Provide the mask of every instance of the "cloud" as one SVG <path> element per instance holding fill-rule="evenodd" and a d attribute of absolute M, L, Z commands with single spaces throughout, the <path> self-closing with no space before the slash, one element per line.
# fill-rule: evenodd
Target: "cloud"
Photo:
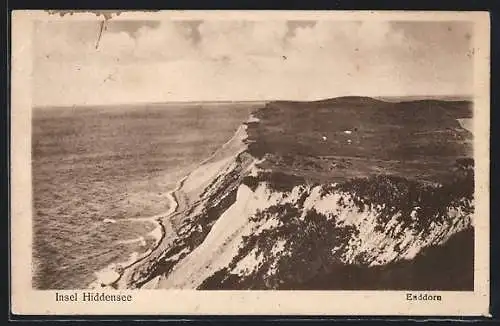
<path fill-rule="evenodd" d="M 145 59 L 162 61 L 173 60 L 177 60 L 192 54 L 193 48 L 191 41 L 189 40 L 190 32 L 189 27 L 170 21 L 163 21 L 157 28 L 144 27 L 138 30 L 136 34 L 136 43 L 134 51 L 134 55 L 139 59 Z"/>
<path fill-rule="evenodd" d="M 98 23 L 80 22 L 39 23 L 36 30 L 35 103 L 42 105 L 60 105 L 189 100 L 244 99 L 297 99 L 304 100 L 354 94 L 361 95 L 389 95 L 466 94 L 472 90 L 472 61 L 470 51 L 471 26 L 463 22 L 447 23 L 430 22 L 284 21 L 262 21 L 213 20 L 209 21 L 169 21 L 110 25 L 103 33 L 96 49 L 99 27 Z"/>
<path fill-rule="evenodd" d="M 95 49 L 88 49 L 86 54 L 89 56 L 101 59 L 111 59 L 120 60 L 121 58 L 128 59 L 134 54 L 135 44 L 136 41 L 128 34 L 126 32 L 110 33 L 103 31 L 100 38 L 96 37 Z"/>
<path fill-rule="evenodd" d="M 222 57 L 258 56 L 277 55 L 282 51 L 284 37 L 287 31 L 286 23 L 279 21 L 262 22 L 234 21 L 205 21 L 199 27 L 199 31 L 201 40 L 198 45 L 203 56 L 213 60 Z"/>

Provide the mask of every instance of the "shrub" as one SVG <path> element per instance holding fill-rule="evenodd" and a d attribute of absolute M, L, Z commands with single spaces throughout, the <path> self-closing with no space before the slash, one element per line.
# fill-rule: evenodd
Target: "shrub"
<path fill-rule="evenodd" d="M 290 191 L 297 185 L 304 184 L 305 180 L 303 177 L 290 174 L 283 173 L 278 171 L 274 172 L 259 172 L 259 179 L 268 183 L 271 188 L 277 191 L 286 192 Z"/>
<path fill-rule="evenodd" d="M 246 176 L 242 179 L 242 183 L 247 186 L 253 191 L 255 191 L 258 186 L 259 182 L 259 180 L 257 177 L 248 175 L 250 176 Z"/>

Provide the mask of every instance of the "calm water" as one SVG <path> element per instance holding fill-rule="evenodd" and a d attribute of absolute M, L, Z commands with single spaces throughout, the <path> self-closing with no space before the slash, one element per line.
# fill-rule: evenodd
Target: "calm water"
<path fill-rule="evenodd" d="M 34 287 L 41 289 L 68 289 L 83 288 L 95 279 L 93 273 L 113 262 L 126 260 L 132 252 L 146 251 L 154 242 L 154 238 L 146 236 L 146 244 L 138 242 L 124 244 L 119 241 L 135 239 L 146 235 L 155 228 L 154 224 L 136 219 L 158 214 L 168 210 L 166 194 L 180 178 L 223 143 L 229 139 L 240 124 L 247 119 L 250 109 L 250 104 L 196 105 L 167 105 L 81 108 L 35 108 L 33 116 L 33 142 L 34 240 Z"/>

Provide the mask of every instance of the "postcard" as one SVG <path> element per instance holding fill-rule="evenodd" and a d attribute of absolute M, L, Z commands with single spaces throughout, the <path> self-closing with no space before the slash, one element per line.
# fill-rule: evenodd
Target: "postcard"
<path fill-rule="evenodd" d="M 12 18 L 11 98 L 11 312 L 23 315 L 315 315 L 489 316 L 489 135 L 490 29 L 488 12 L 324 11 L 100 11 L 13 11 Z"/>

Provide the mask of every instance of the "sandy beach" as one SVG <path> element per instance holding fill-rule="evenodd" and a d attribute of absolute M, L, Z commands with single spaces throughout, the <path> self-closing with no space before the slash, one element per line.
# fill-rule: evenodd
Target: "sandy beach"
<path fill-rule="evenodd" d="M 127 261 L 118 263 L 114 263 L 99 271 L 95 272 L 97 279 L 89 285 L 89 288 L 101 288 L 105 287 L 116 288 L 127 288 L 130 279 L 134 272 L 134 267 L 148 258 L 161 247 L 167 246 L 166 242 L 169 242 L 177 236 L 175 229 L 172 224 L 172 220 L 175 215 L 186 210 L 193 201 L 215 177 L 233 161 L 235 155 L 243 151 L 246 147 L 243 141 L 247 138 L 246 131 L 246 126 L 242 125 L 236 131 L 231 138 L 211 155 L 199 163 L 196 168 L 191 170 L 188 174 L 178 181 L 174 189 L 170 190 L 166 195 L 169 209 L 165 212 L 151 217 L 143 218 L 131 218 L 126 220 L 145 221 L 154 223 L 158 226 L 147 235 L 155 239 L 155 244 L 143 254 L 133 253 Z M 133 243 L 138 242 L 145 243 L 144 236 L 128 240 L 122 240 L 118 243 Z"/>

